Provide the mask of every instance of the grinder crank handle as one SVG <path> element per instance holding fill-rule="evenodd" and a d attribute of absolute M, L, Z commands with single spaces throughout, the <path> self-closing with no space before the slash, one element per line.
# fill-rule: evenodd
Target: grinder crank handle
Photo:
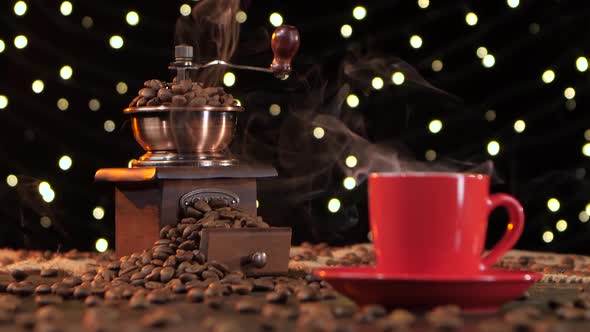
<path fill-rule="evenodd" d="M 298 30 L 294 26 L 286 25 L 281 25 L 273 32 L 271 42 L 271 48 L 274 54 L 274 58 L 270 67 L 275 77 L 282 79 L 287 79 L 292 70 L 291 61 L 297 52 L 300 45 L 300 38 Z"/>

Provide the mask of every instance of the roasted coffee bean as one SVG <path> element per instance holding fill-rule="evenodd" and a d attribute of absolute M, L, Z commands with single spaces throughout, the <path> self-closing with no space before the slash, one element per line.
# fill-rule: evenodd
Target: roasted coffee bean
<path fill-rule="evenodd" d="M 245 298 L 238 300 L 235 304 L 235 310 L 240 313 L 259 313 L 261 310 L 260 304 L 252 298 Z"/>
<path fill-rule="evenodd" d="M 159 106 L 161 103 L 160 99 L 158 97 L 154 97 L 154 98 L 149 99 L 146 104 L 146 106 Z"/>
<path fill-rule="evenodd" d="M 209 265 L 222 272 L 223 274 L 224 275 L 231 272 L 231 271 L 228 266 L 220 262 L 216 261 L 212 261 L 208 263 Z"/>
<path fill-rule="evenodd" d="M 267 302 L 274 303 L 286 303 L 288 299 L 288 294 L 285 292 L 278 291 L 274 291 L 267 294 L 265 298 Z"/>
<path fill-rule="evenodd" d="M 205 271 L 206 271 L 207 267 L 204 265 L 196 264 L 192 264 L 184 269 L 185 272 L 188 273 L 196 274 L 200 274 Z"/>
<path fill-rule="evenodd" d="M 296 322 L 296 330 L 313 331 L 329 331 L 330 327 L 333 323 L 333 319 L 320 314 L 309 314 L 305 315 L 300 315 Z"/>
<path fill-rule="evenodd" d="M 258 278 L 260 279 L 255 279 L 253 283 L 254 287 L 254 291 L 270 291 L 274 290 L 275 286 L 275 285 L 274 281 L 270 278 Z"/>
<path fill-rule="evenodd" d="M 195 219 L 195 222 L 203 217 L 203 212 L 193 207 L 190 206 L 186 208 L 185 214 L 186 216 L 191 218 Z"/>
<path fill-rule="evenodd" d="M 167 237 L 168 232 L 170 231 L 171 227 L 170 225 L 165 225 L 160 231 L 160 238 L 162 239 L 166 239 Z"/>
<path fill-rule="evenodd" d="M 192 302 L 202 302 L 204 298 L 204 291 L 201 289 L 197 288 L 193 288 L 189 290 L 187 294 L 187 299 Z"/>
<path fill-rule="evenodd" d="M 208 270 L 203 272 L 202 271 L 201 275 L 203 279 L 209 279 L 218 280 L 220 279 L 218 274 L 212 271 Z"/>
<path fill-rule="evenodd" d="M 392 331 L 396 331 L 400 330 L 407 329 L 416 322 L 416 316 L 407 310 L 401 309 L 394 310 L 382 320 L 381 327 L 386 330 Z"/>
<path fill-rule="evenodd" d="M 246 295 L 251 293 L 253 289 L 253 284 L 252 284 L 248 282 L 242 282 L 244 283 L 236 284 L 231 284 L 231 289 L 234 294 L 242 295 Z"/>
<path fill-rule="evenodd" d="M 204 106 L 207 104 L 207 100 L 205 97 L 201 96 L 196 96 L 190 100 L 188 104 L 189 106 L 194 107 L 199 107 Z"/>
<path fill-rule="evenodd" d="M 382 306 L 378 305 L 367 305 L 362 307 L 360 311 L 355 315 L 355 320 L 360 323 L 369 323 L 374 321 L 379 318 L 383 317 L 388 313 Z"/>
<path fill-rule="evenodd" d="M 130 107 L 134 107 L 136 106 L 138 101 L 141 97 L 140 96 L 136 96 L 128 105 Z"/>
<path fill-rule="evenodd" d="M 177 106 L 183 106 L 187 105 L 188 102 L 186 98 L 182 95 L 174 95 L 172 98 L 172 105 Z"/>
<path fill-rule="evenodd" d="M 534 320 L 540 319 L 542 316 L 542 312 L 538 308 L 534 307 L 519 307 L 504 313 L 504 320 L 508 322 L 513 324 L 528 323 Z"/>
<path fill-rule="evenodd" d="M 184 283 L 186 283 L 191 281 L 198 280 L 198 279 L 197 275 L 189 273 L 181 273 L 179 276 L 180 280 Z"/>
<path fill-rule="evenodd" d="M 22 329 L 29 330 L 33 329 L 35 325 L 36 321 L 35 315 L 32 313 L 18 313 L 14 318 L 15 324 Z"/>
<path fill-rule="evenodd" d="M 102 302 L 102 298 L 96 295 L 91 295 L 87 297 L 86 298 L 84 301 L 85 305 L 89 307 L 92 307 L 97 305 L 101 303 Z"/>
<path fill-rule="evenodd" d="M 75 287 L 73 292 L 73 296 L 77 298 L 85 298 L 91 295 L 91 288 L 89 287 L 82 286 L 78 286 L 76 287 Z"/>
<path fill-rule="evenodd" d="M 14 269 L 10 271 L 10 273 L 13 279 L 17 281 L 21 281 L 25 280 L 28 276 L 28 273 L 22 270 L 18 269 Z"/>
<path fill-rule="evenodd" d="M 194 256 L 193 255 L 191 251 L 186 251 L 182 249 L 178 249 L 176 255 L 176 260 L 179 262 L 188 262 L 192 261 Z M 183 252 L 178 252 L 181 251 Z"/>
<path fill-rule="evenodd" d="M 139 91 L 139 96 L 148 99 L 155 97 L 156 93 L 156 92 L 154 89 L 150 88 L 144 88 Z"/>
<path fill-rule="evenodd" d="M 35 298 L 35 302 L 37 306 L 54 305 L 61 304 L 63 301 L 61 297 L 56 295 L 47 294 L 45 295 L 37 295 Z"/>
<path fill-rule="evenodd" d="M 28 296 L 34 293 L 35 288 L 34 287 L 31 283 L 25 281 L 21 281 L 21 282 L 16 283 L 14 287 L 12 292 L 15 294 L 22 296 Z"/>
<path fill-rule="evenodd" d="M 85 273 L 80 276 L 80 280 L 83 282 L 90 282 L 94 280 L 95 274 L 88 272 L 86 273 Z"/>
<path fill-rule="evenodd" d="M 203 264 L 206 260 L 206 258 L 204 254 L 198 250 L 194 250 L 192 251 L 194 258 L 195 262 L 200 263 L 198 264 Z"/>
<path fill-rule="evenodd" d="M 160 289 L 164 287 L 163 283 L 154 281 L 148 281 L 147 283 L 146 281 L 145 288 L 148 289 L 152 290 L 159 289 Z"/>
<path fill-rule="evenodd" d="M 147 299 L 150 303 L 159 304 L 163 304 L 169 301 L 170 299 L 170 294 L 169 292 L 163 289 L 157 289 L 152 291 L 147 295 Z"/>
<path fill-rule="evenodd" d="M 45 284 L 41 284 L 34 288 L 34 293 L 40 295 L 47 294 L 51 293 L 51 288 L 49 285 Z"/>
<path fill-rule="evenodd" d="M 130 298 L 129 302 L 129 306 L 134 309 L 144 309 L 148 307 L 150 303 L 149 302 L 145 293 L 141 292 L 138 292 Z"/>
<path fill-rule="evenodd" d="M 166 308 L 158 308 L 148 312 L 144 314 L 140 321 L 141 324 L 148 327 L 155 327 L 160 328 L 167 327 L 179 324 L 183 320 L 179 313 L 173 310 Z"/>
<path fill-rule="evenodd" d="M 219 296 L 209 296 L 211 297 L 206 297 L 204 298 L 204 302 L 209 308 L 216 309 L 221 309 L 223 305 L 223 297 Z"/>
<path fill-rule="evenodd" d="M 148 99 L 144 97 L 140 97 L 138 101 L 137 102 L 136 106 L 139 107 L 145 106 L 148 100 Z"/>
<path fill-rule="evenodd" d="M 299 290 L 296 294 L 297 299 L 302 302 L 306 302 L 317 301 L 320 299 L 319 292 L 316 290 L 309 287 L 303 287 L 303 288 Z"/>
<path fill-rule="evenodd" d="M 144 86 L 149 87 L 155 90 L 158 90 L 164 87 L 164 83 L 162 81 L 154 79 L 150 80 L 149 80 L 144 83 Z"/>
<path fill-rule="evenodd" d="M 59 270 L 51 268 L 47 268 L 45 269 L 41 269 L 40 274 L 41 277 L 53 277 L 57 276 Z"/>
<path fill-rule="evenodd" d="M 198 200 L 193 203 L 193 207 L 198 210 L 204 213 L 208 212 L 212 210 L 208 203 L 206 201 L 202 200 Z"/>
<path fill-rule="evenodd" d="M 44 306 L 38 309 L 35 313 L 35 315 L 37 322 L 43 321 L 44 322 L 52 322 L 63 321 L 64 315 L 57 307 L 49 305 L 48 306 Z"/>
<path fill-rule="evenodd" d="M 143 279 L 150 281 L 159 281 L 160 279 L 160 273 L 163 268 L 161 267 L 156 267 Z"/>
<path fill-rule="evenodd" d="M 73 287 L 81 284 L 82 282 L 82 281 L 79 277 L 75 276 L 69 276 L 71 277 L 67 277 L 63 278 L 61 282 L 68 287 Z"/>
<path fill-rule="evenodd" d="M 265 318 L 270 319 L 294 319 L 299 316 L 299 312 L 296 308 L 292 307 L 274 304 L 265 304 L 262 308 L 262 314 Z"/>
<path fill-rule="evenodd" d="M 581 320 L 585 318 L 585 312 L 583 309 L 571 307 L 559 307 L 555 312 L 558 318 L 566 320 Z"/>
<path fill-rule="evenodd" d="M 334 299 L 337 297 L 337 293 L 333 289 L 327 288 L 323 288 L 321 289 L 320 290 L 320 297 L 325 300 Z"/>
<path fill-rule="evenodd" d="M 356 311 L 356 310 L 353 306 L 347 305 L 337 305 L 333 307 L 332 308 L 332 314 L 337 318 L 345 318 L 352 317 Z"/>
<path fill-rule="evenodd" d="M 162 88 L 158 90 L 157 96 L 161 101 L 162 102 L 170 102 L 172 98 L 173 94 L 171 90 L 170 89 Z"/>
<path fill-rule="evenodd" d="M 160 270 L 160 281 L 163 283 L 165 283 L 171 280 L 174 275 L 175 271 L 176 270 L 172 267 L 168 266 L 169 267 L 165 267 Z"/>
<path fill-rule="evenodd" d="M 179 249 L 186 250 L 191 250 L 195 249 L 195 241 L 190 240 L 186 240 L 179 245 Z M 193 256 L 191 251 L 191 257 L 194 257 L 194 254 Z"/>
<path fill-rule="evenodd" d="M 182 234 L 183 239 L 184 238 L 188 238 L 193 232 L 197 232 L 203 227 L 199 224 L 189 224 L 184 230 Z"/>
<path fill-rule="evenodd" d="M 177 294 L 186 293 L 187 291 L 187 289 L 185 285 L 181 283 L 182 284 L 179 284 L 172 286 L 172 291 Z"/>

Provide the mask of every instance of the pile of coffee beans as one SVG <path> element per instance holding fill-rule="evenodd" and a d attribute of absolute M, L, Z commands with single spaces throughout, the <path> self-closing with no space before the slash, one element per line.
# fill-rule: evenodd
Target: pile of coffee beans
<path fill-rule="evenodd" d="M 129 107 L 156 106 L 186 106 L 190 107 L 211 106 L 238 106 L 238 101 L 234 99 L 232 95 L 226 93 L 222 87 L 205 87 L 202 83 L 189 80 L 184 80 L 177 82 L 168 83 L 155 79 L 144 82 L 144 88 L 140 89 L 137 96 L 130 102 Z"/>

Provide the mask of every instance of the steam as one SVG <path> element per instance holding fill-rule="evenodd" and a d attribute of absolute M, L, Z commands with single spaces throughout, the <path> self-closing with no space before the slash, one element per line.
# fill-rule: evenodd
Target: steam
<path fill-rule="evenodd" d="M 179 18 L 176 24 L 175 41 L 175 45 L 186 44 L 194 46 L 195 61 L 200 62 L 205 62 L 217 59 L 229 62 L 236 51 L 238 43 L 240 31 L 239 23 L 235 19 L 235 15 L 238 11 L 240 7 L 240 0 L 201 0 L 193 7 L 191 15 Z M 212 67 L 203 69 L 194 74 L 193 80 L 205 83 L 208 86 L 217 86 L 226 68 L 219 66 Z"/>

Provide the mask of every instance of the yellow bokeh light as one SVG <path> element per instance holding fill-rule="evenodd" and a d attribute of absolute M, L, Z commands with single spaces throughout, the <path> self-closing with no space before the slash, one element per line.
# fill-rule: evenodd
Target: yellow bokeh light
<path fill-rule="evenodd" d="M 576 67 L 578 71 L 583 72 L 587 71 L 589 65 L 586 57 L 578 57 L 576 61 Z"/>
<path fill-rule="evenodd" d="M 246 12 L 242 11 L 238 11 L 235 16 L 236 21 L 241 24 L 246 22 L 247 18 L 247 16 Z"/>
<path fill-rule="evenodd" d="M 562 219 L 558 221 L 557 222 L 555 228 L 560 232 L 562 232 L 566 230 L 568 225 L 566 220 Z"/>
<path fill-rule="evenodd" d="M 60 70 L 60 77 L 65 80 L 69 80 L 72 76 L 73 74 L 73 70 L 71 66 L 68 65 L 64 65 Z"/>
<path fill-rule="evenodd" d="M 507 0 L 507 3 L 510 8 L 515 8 L 519 6 L 520 1 L 518 0 Z"/>
<path fill-rule="evenodd" d="M 367 13 L 366 8 L 362 6 L 358 6 L 353 9 L 353 17 L 358 20 L 361 20 L 365 18 Z"/>
<path fill-rule="evenodd" d="M 360 102 L 359 97 L 354 94 L 349 94 L 346 99 L 347 105 L 352 108 L 355 108 L 359 106 Z"/>
<path fill-rule="evenodd" d="M 590 129 L 586 129 L 588 130 L 585 130 L 584 135 L 585 140 L 590 141 Z"/>
<path fill-rule="evenodd" d="M 549 69 L 545 71 L 544 71 L 542 75 L 542 81 L 547 84 L 553 82 L 556 76 L 555 72 L 553 70 Z"/>
<path fill-rule="evenodd" d="M 483 57 L 482 62 L 483 66 L 487 68 L 491 68 L 492 67 L 495 65 L 495 57 L 491 54 L 487 54 Z"/>
<path fill-rule="evenodd" d="M 236 82 L 236 78 L 235 74 L 231 72 L 228 72 L 224 74 L 223 78 L 223 82 L 225 86 L 229 87 L 233 86 Z"/>
<path fill-rule="evenodd" d="M 402 85 L 405 80 L 405 76 L 403 73 L 399 72 L 394 72 L 392 75 L 392 82 L 396 85 Z"/>
<path fill-rule="evenodd" d="M 466 23 L 470 26 L 473 26 L 477 24 L 478 20 L 478 18 L 476 14 L 472 12 L 470 12 L 466 14 L 465 19 Z"/>
<path fill-rule="evenodd" d="M 526 126 L 526 123 L 522 120 L 516 120 L 514 124 L 514 129 L 517 133 L 521 133 L 525 130 Z"/>
<path fill-rule="evenodd" d="M 13 8 L 14 9 L 14 13 L 18 16 L 21 16 L 25 14 L 27 10 L 27 4 L 23 1 L 19 1 L 17 2 L 16 2 Z"/>
<path fill-rule="evenodd" d="M 443 68 L 443 62 L 440 60 L 437 59 L 433 61 L 431 65 L 432 70 L 436 72 L 440 72 Z"/>
<path fill-rule="evenodd" d="M 549 231 L 545 231 L 542 236 L 542 238 L 545 243 L 549 243 L 553 241 L 554 237 L 554 236 L 553 232 Z"/>
<path fill-rule="evenodd" d="M 11 187 L 14 187 L 18 185 L 18 179 L 16 175 L 12 174 L 11 174 L 7 176 L 6 180 L 7 184 Z"/>
<path fill-rule="evenodd" d="M 69 1 L 63 1 L 60 6 L 60 10 L 61 14 L 65 16 L 69 16 L 72 12 L 73 10 L 73 6 L 71 2 Z"/>
<path fill-rule="evenodd" d="M 423 46 L 423 42 L 422 38 L 418 35 L 412 35 L 410 39 L 410 44 L 413 48 L 417 49 Z"/>
<path fill-rule="evenodd" d="M 590 157 L 590 143 L 586 143 L 586 145 L 585 143 L 582 149 L 582 153 L 586 156 Z"/>
<path fill-rule="evenodd" d="M 96 220 L 100 220 L 104 218 L 105 214 L 104 208 L 100 206 L 98 206 L 94 208 L 92 214 L 93 216 Z"/>
<path fill-rule="evenodd" d="M 383 88 L 384 84 L 384 82 L 382 78 L 378 77 L 374 77 L 371 82 L 372 87 L 377 90 L 379 90 Z"/>
<path fill-rule="evenodd" d="M 271 104 L 269 108 L 269 112 L 272 116 L 276 116 L 280 115 L 281 111 L 281 109 L 280 105 L 276 104 Z"/>
<path fill-rule="evenodd" d="M 350 168 L 355 168 L 353 167 L 357 166 L 358 161 L 356 157 L 353 155 L 349 155 L 345 160 L 345 162 L 346 166 Z"/>
<path fill-rule="evenodd" d="M 437 119 L 435 119 L 430 122 L 428 127 L 430 132 L 435 134 L 440 132 L 443 126 L 443 122 Z"/>
<path fill-rule="evenodd" d="M 315 127 L 313 131 L 313 136 L 317 139 L 321 139 L 323 138 L 325 134 L 325 130 L 323 128 L 319 127 Z"/>
<path fill-rule="evenodd" d="M 48 182 L 44 181 L 39 184 L 38 189 L 39 193 L 41 194 L 42 198 L 45 202 L 49 203 L 53 201 L 55 197 L 55 193 Z"/>
<path fill-rule="evenodd" d="M 114 49 L 119 49 L 123 47 L 124 43 L 124 41 L 122 37 L 118 35 L 115 35 L 110 37 L 109 42 L 110 46 Z"/>
<path fill-rule="evenodd" d="M 269 16 L 269 20 L 272 25 L 276 27 L 281 26 L 283 23 L 283 18 L 281 14 L 274 12 Z"/>
<path fill-rule="evenodd" d="M 333 198 L 329 200 L 328 205 L 328 210 L 333 213 L 334 213 L 338 212 L 341 206 L 340 200 L 336 198 Z"/>
<path fill-rule="evenodd" d="M 116 89 L 117 93 L 122 94 L 123 94 L 127 93 L 128 89 L 128 87 L 126 83 L 124 82 L 118 82 L 116 85 Z"/>
<path fill-rule="evenodd" d="M 494 140 L 492 141 L 490 141 L 487 145 L 487 152 L 492 156 L 496 156 L 500 151 L 500 143 Z"/>
<path fill-rule="evenodd" d="M 95 249 L 99 252 L 105 252 L 108 248 L 109 244 L 107 240 L 103 238 L 98 238 L 95 244 Z"/>
<path fill-rule="evenodd" d="M 476 54 L 479 58 L 483 59 L 488 53 L 488 51 L 486 47 L 481 46 L 476 50 Z"/>
<path fill-rule="evenodd" d="M 428 8 L 430 3 L 429 0 L 418 0 L 417 2 L 419 7 L 422 9 L 424 9 Z"/>
<path fill-rule="evenodd" d="M 115 121 L 110 120 L 106 120 L 103 125 L 103 127 L 106 132 L 113 132 L 115 130 L 116 126 L 114 122 Z"/>
<path fill-rule="evenodd" d="M 35 80 L 32 84 L 32 88 L 33 92 L 34 92 L 38 94 L 42 92 L 43 92 L 44 88 L 44 82 L 41 80 Z"/>
<path fill-rule="evenodd" d="M 184 5 L 181 5 L 179 10 L 181 15 L 183 16 L 187 16 L 190 15 L 192 10 L 190 5 L 186 4 L 182 4 Z"/>
<path fill-rule="evenodd" d="M 0 41 L 0 53 L 4 52 L 4 51 L 6 47 L 5 43 L 1 38 Z"/>
<path fill-rule="evenodd" d="M 133 11 L 129 11 L 126 16 L 126 21 L 129 25 L 134 26 L 138 25 L 140 20 L 139 14 L 137 12 Z"/>
<path fill-rule="evenodd" d="M 437 155 L 436 151 L 430 149 L 425 152 L 425 159 L 429 161 L 433 161 L 436 160 L 437 156 Z"/>
<path fill-rule="evenodd" d="M 581 211 L 578 216 L 579 221 L 584 223 L 589 221 L 590 219 L 590 214 L 589 214 L 585 211 Z"/>
<path fill-rule="evenodd" d="M 573 87 L 569 87 L 564 90 L 564 97 L 567 99 L 573 99 L 575 97 L 576 93 L 575 89 Z"/>
<path fill-rule="evenodd" d="M 63 170 L 69 170 L 71 167 L 73 162 L 71 158 L 67 155 L 64 155 L 59 159 L 58 164 L 59 168 Z"/>
<path fill-rule="evenodd" d="M 550 198 L 547 202 L 547 206 L 550 211 L 553 212 L 557 212 L 560 208 L 560 203 L 558 199 L 554 198 Z"/>
<path fill-rule="evenodd" d="M 351 26 L 347 24 L 344 25 L 343 24 L 340 30 L 341 35 L 345 38 L 349 38 L 352 34 L 353 30 Z"/>
<path fill-rule="evenodd" d="M 0 95 L 0 109 L 5 109 L 8 105 L 9 102 L 7 97 L 4 95 Z"/>
<path fill-rule="evenodd" d="M 356 182 L 355 178 L 351 177 L 346 177 L 343 181 L 343 187 L 344 185 L 345 189 L 350 190 L 354 189 L 356 186 Z"/>
<path fill-rule="evenodd" d="M 99 110 L 101 106 L 99 100 L 97 99 L 91 99 L 88 104 L 88 106 L 91 111 L 97 111 Z"/>
<path fill-rule="evenodd" d="M 40 218 L 40 225 L 45 228 L 49 228 L 51 226 L 52 222 L 51 218 L 47 217 L 48 216 L 44 216 Z"/>
<path fill-rule="evenodd" d="M 14 44 L 17 49 L 21 49 L 25 48 L 28 44 L 28 40 L 26 36 L 23 35 L 19 35 L 14 38 Z"/>
<path fill-rule="evenodd" d="M 57 106 L 59 110 L 64 111 L 68 109 L 69 107 L 69 101 L 65 98 L 59 98 L 57 102 Z"/>

